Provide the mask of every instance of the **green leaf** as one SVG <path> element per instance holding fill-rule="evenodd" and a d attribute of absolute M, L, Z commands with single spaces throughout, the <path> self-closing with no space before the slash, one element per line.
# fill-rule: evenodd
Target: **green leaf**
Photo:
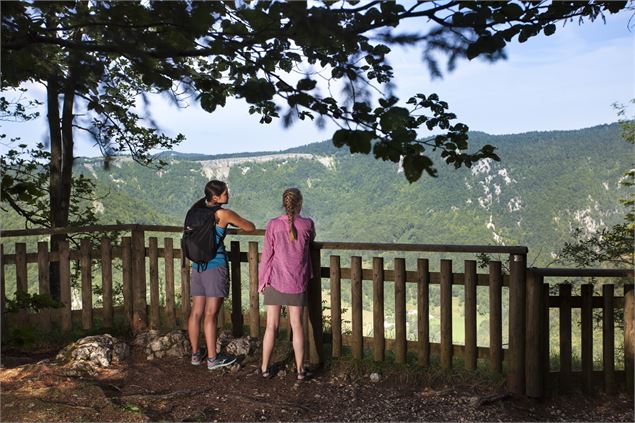
<path fill-rule="evenodd" d="M 624 8 L 625 8 L 628 3 L 627 1 L 617 1 L 613 0 L 611 1 L 605 1 L 604 4 L 607 9 L 612 13 L 617 13 Z"/>
<path fill-rule="evenodd" d="M 426 170 L 431 176 L 435 176 L 436 172 L 432 167 L 432 163 L 431 159 L 426 156 L 422 155 L 409 155 L 405 156 L 402 164 L 406 178 L 411 183 L 416 181 L 420 178 L 423 171 Z"/>
<path fill-rule="evenodd" d="M 200 102 L 201 106 L 205 111 L 209 113 L 213 113 L 215 110 L 217 106 L 217 104 L 215 100 L 213 95 L 209 93 L 203 93 L 200 97 Z"/>
<path fill-rule="evenodd" d="M 515 20 L 519 18 L 523 15 L 524 11 L 523 11 L 522 7 L 515 3 L 507 3 L 506 5 L 501 8 L 501 12 L 510 20 Z"/>
<path fill-rule="evenodd" d="M 384 112 L 380 118 L 380 124 L 383 131 L 388 132 L 407 125 L 407 123 L 410 117 L 410 113 L 407 109 L 400 107 L 391 107 Z"/>
<path fill-rule="evenodd" d="M 371 150 L 371 141 L 374 135 L 375 134 L 371 131 L 351 130 L 341 129 L 334 133 L 332 140 L 334 146 L 340 148 L 345 145 L 348 145 L 351 153 L 359 153 L 368 154 Z"/>
<path fill-rule="evenodd" d="M 247 102 L 252 104 L 261 102 L 271 100 L 276 92 L 275 86 L 270 82 L 264 79 L 261 78 L 257 79 L 250 79 L 237 89 L 237 93 L 239 96 L 244 97 Z"/>
<path fill-rule="evenodd" d="M 291 60 L 285 59 L 281 59 L 278 65 L 281 69 L 288 73 L 292 71 L 293 67 L 293 64 Z"/>
<path fill-rule="evenodd" d="M 332 69 L 331 74 L 334 79 L 339 79 L 343 77 L 345 71 L 344 68 L 337 66 Z"/>
<path fill-rule="evenodd" d="M 550 24 L 546 26 L 545 26 L 543 30 L 544 34 L 547 36 L 553 35 L 554 34 L 556 30 L 556 26 L 554 24 Z"/>
<path fill-rule="evenodd" d="M 317 83 L 317 81 L 307 78 L 298 81 L 297 86 L 296 86 L 298 90 L 305 91 L 309 91 L 314 89 Z"/>
<path fill-rule="evenodd" d="M 383 44 L 377 44 L 373 49 L 373 54 L 375 55 L 379 55 L 381 56 L 390 53 L 391 49 L 387 46 Z"/>

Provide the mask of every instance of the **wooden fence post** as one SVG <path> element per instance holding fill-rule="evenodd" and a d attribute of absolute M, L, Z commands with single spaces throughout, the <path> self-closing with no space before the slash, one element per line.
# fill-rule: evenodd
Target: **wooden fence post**
<path fill-rule="evenodd" d="M 418 361 L 420 365 L 425 367 L 429 366 L 430 356 L 429 327 L 429 285 L 430 281 L 429 264 L 428 259 L 420 259 L 417 260 L 417 311 L 418 317 L 417 322 L 418 344 L 419 348 Z"/>
<path fill-rule="evenodd" d="M 38 273 L 39 293 L 42 295 L 50 295 L 49 274 L 49 257 L 48 242 L 38 242 L 37 246 L 38 250 Z M 41 326 L 41 330 L 48 333 L 51 329 L 51 318 L 52 310 L 49 308 L 44 308 L 38 312 L 39 321 Z"/>
<path fill-rule="evenodd" d="M 187 258 L 182 258 L 181 265 L 181 328 L 186 330 L 188 326 L 188 321 L 190 313 L 191 308 L 190 287 L 191 263 Z M 182 257 L 183 257 L 184 252 L 182 249 L 181 252 Z"/>
<path fill-rule="evenodd" d="M 84 330 L 88 330 L 92 328 L 92 320 L 93 310 L 92 293 L 91 256 L 91 251 L 92 249 L 90 239 L 86 238 L 82 238 L 80 242 L 80 255 L 81 281 L 82 291 L 81 295 L 82 301 L 82 327 Z"/>
<path fill-rule="evenodd" d="M 170 329 L 174 329 L 176 327 L 175 304 L 174 268 L 174 259 L 173 238 L 164 238 L 164 255 L 165 277 L 165 298 L 166 316 L 167 324 Z"/>
<path fill-rule="evenodd" d="M 224 330 L 226 323 L 225 308 L 226 310 L 226 303 L 224 300 L 220 305 L 218 314 L 217 319 L 217 327 L 218 333 L 222 333 Z"/>
<path fill-rule="evenodd" d="M 592 378 L 593 367 L 593 284 L 583 284 L 581 288 L 581 350 L 582 372 L 582 391 L 590 394 L 593 390 L 593 376 Z"/>
<path fill-rule="evenodd" d="M 560 387 L 561 391 L 565 392 L 569 390 L 571 386 L 572 358 L 572 318 L 571 311 L 572 307 L 571 298 L 571 284 L 559 284 L 559 291 L 560 302 L 559 311 L 560 360 L 559 377 L 560 375 Z"/>
<path fill-rule="evenodd" d="M 67 240 L 63 240 L 58 244 L 59 260 L 60 290 L 60 300 L 63 304 L 63 307 L 61 311 L 61 327 L 64 332 L 66 332 L 70 330 L 72 326 L 72 304 L 70 278 L 70 258 L 69 243 Z"/>
<path fill-rule="evenodd" d="M 6 334 L 6 319 L 5 315 L 6 305 L 6 288 L 5 284 L 4 253 L 4 244 L 0 244 L 0 325 L 0 329 L 2 334 Z"/>
<path fill-rule="evenodd" d="M 354 359 L 363 359 L 363 334 L 362 330 L 363 326 L 362 320 L 363 316 L 362 309 L 362 265 L 360 256 L 351 256 L 351 283 L 352 331 L 352 353 Z"/>
<path fill-rule="evenodd" d="M 614 394 L 616 390 L 615 380 L 614 345 L 615 338 L 614 333 L 614 285 L 605 283 L 602 287 L 603 305 L 603 362 L 604 384 L 604 389 L 607 394 Z"/>
<path fill-rule="evenodd" d="M 507 382 L 508 388 L 511 393 L 518 394 L 525 394 L 525 357 L 526 297 L 526 255 L 522 254 L 511 254 L 509 260 L 510 260 L 509 297 L 509 354 Z"/>
<path fill-rule="evenodd" d="M 635 346 L 635 329 L 634 320 L 635 316 L 634 303 L 634 293 L 633 284 L 625 284 L 624 289 L 624 357 L 626 380 L 626 384 L 627 392 L 632 395 L 634 390 L 634 382 L 633 378 L 634 368 Z"/>
<path fill-rule="evenodd" d="M 124 307 L 124 313 L 129 324 L 132 328 L 133 299 L 132 290 L 132 256 L 131 237 L 122 237 L 122 242 L 121 246 L 122 250 L 122 284 Z"/>
<path fill-rule="evenodd" d="M 239 337 L 243 336 L 243 324 L 241 284 L 241 272 L 240 249 L 240 241 L 231 241 L 230 261 L 231 263 L 231 284 L 232 306 L 231 316 L 232 326 L 232 333 L 234 337 Z"/>
<path fill-rule="evenodd" d="M 132 326 L 135 333 L 145 330 L 147 326 L 147 312 L 146 289 L 145 264 L 145 235 L 143 230 L 137 229 L 132 229 L 132 260 L 133 264 L 132 271 L 133 311 L 133 317 Z"/>
<path fill-rule="evenodd" d="M 341 356 L 342 350 L 342 334 L 341 301 L 341 277 L 340 256 L 330 256 L 330 270 L 331 320 L 332 342 L 332 357 L 336 358 Z"/>
<path fill-rule="evenodd" d="M 49 261 L 48 242 L 37 242 L 38 255 L 37 253 L 39 293 L 42 294 L 50 295 L 49 276 L 48 268 L 49 266 Z"/>
<path fill-rule="evenodd" d="M 148 254 L 149 258 L 150 294 L 150 324 L 152 329 L 158 329 L 160 325 L 160 312 L 159 314 L 160 305 L 158 269 L 158 241 L 157 237 L 149 237 L 149 247 Z"/>
<path fill-rule="evenodd" d="M 314 365 L 321 365 L 323 361 L 322 359 L 323 353 L 323 335 L 322 312 L 321 264 L 321 250 L 313 245 L 310 252 L 312 261 L 313 277 L 309 282 L 308 293 L 308 303 L 309 325 L 308 329 L 309 339 L 309 362 Z"/>
<path fill-rule="evenodd" d="M 440 289 L 440 320 L 441 340 L 440 344 L 441 354 L 441 367 L 444 369 L 452 369 L 452 354 L 453 350 L 452 339 L 452 283 L 453 279 L 452 268 L 452 261 L 447 259 L 442 259 L 440 268 L 441 272 Z"/>
<path fill-rule="evenodd" d="M 17 295 L 26 295 L 28 291 L 27 262 L 26 261 L 26 243 L 19 242 L 15 244 L 16 268 L 16 289 Z"/>
<path fill-rule="evenodd" d="M 395 362 L 399 364 L 406 363 L 407 348 L 406 327 L 406 280 L 405 259 L 401 258 L 394 258 L 394 277 L 395 313 Z"/>
<path fill-rule="evenodd" d="M 102 282 L 103 318 L 103 327 L 111 327 L 113 324 L 114 311 L 113 307 L 112 284 L 112 257 L 111 240 L 105 237 L 101 239 L 101 260 Z"/>
<path fill-rule="evenodd" d="M 542 338 L 542 321 L 543 307 L 542 303 L 543 295 L 543 278 L 532 271 L 527 271 L 527 278 L 526 295 L 527 303 L 526 350 L 526 361 L 525 365 L 526 383 L 526 395 L 530 397 L 538 398 L 543 396 L 544 390 L 544 383 L 543 378 L 544 374 L 541 343 Z"/>
<path fill-rule="evenodd" d="M 258 242 L 254 241 L 250 241 L 248 245 L 249 280 L 250 306 L 250 336 L 255 337 L 259 337 L 260 329 L 259 294 L 258 291 Z"/>
<path fill-rule="evenodd" d="M 304 357 L 305 363 L 310 355 L 310 351 L 309 338 L 310 340 L 309 331 L 309 312 L 308 307 L 304 307 L 302 313 L 302 323 L 304 339 L 304 350 L 305 352 Z M 293 336 L 295 335 L 291 329 L 292 335 Z M 290 318 L 289 321 L 289 327 L 290 325 Z M 289 318 L 288 312 L 287 317 Z M 291 340 L 292 341 L 293 337 Z"/>
<path fill-rule="evenodd" d="M 385 342 L 384 319 L 384 262 L 382 257 L 374 257 L 373 260 L 373 341 L 373 359 L 378 362 L 383 361 L 385 357 Z"/>
<path fill-rule="evenodd" d="M 466 369 L 472 371 L 476 369 L 477 365 L 477 344 L 476 303 L 477 272 L 476 267 L 476 261 L 467 259 L 464 263 L 464 307 L 465 311 L 464 315 L 465 325 L 465 343 L 464 360 Z"/>
<path fill-rule="evenodd" d="M 489 313 L 490 319 L 489 323 L 490 341 L 490 371 L 497 373 L 502 373 L 502 360 L 503 356 L 502 351 L 502 266 L 500 261 L 491 261 L 488 266 L 489 274 Z"/>
<path fill-rule="evenodd" d="M 546 394 L 546 390 L 549 385 L 550 369 L 551 364 L 550 359 L 550 287 L 548 283 L 543 283 L 541 289 L 542 302 L 541 319 L 541 331 L 542 335 L 541 340 L 541 358 L 543 374 L 543 395 Z M 544 276 L 542 279 L 544 282 Z"/>

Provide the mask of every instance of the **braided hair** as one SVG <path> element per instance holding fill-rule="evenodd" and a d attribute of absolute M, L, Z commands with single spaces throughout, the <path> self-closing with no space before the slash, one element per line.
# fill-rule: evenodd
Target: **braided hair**
<path fill-rule="evenodd" d="M 283 194 L 283 206 L 285 209 L 287 214 L 289 226 L 289 240 L 297 240 L 297 231 L 294 225 L 295 218 L 299 213 L 302 206 L 303 197 L 299 189 L 295 188 L 290 188 L 285 190 Z"/>

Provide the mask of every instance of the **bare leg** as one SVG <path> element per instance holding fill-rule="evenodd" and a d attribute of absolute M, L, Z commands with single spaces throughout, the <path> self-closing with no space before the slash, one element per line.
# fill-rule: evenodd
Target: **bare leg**
<path fill-rule="evenodd" d="M 192 349 L 193 354 L 198 352 L 199 347 L 200 325 L 200 321 L 206 305 L 205 298 L 204 296 L 192 296 L 192 306 L 190 314 L 188 320 L 188 334 Z"/>
<path fill-rule="evenodd" d="M 262 361 L 261 370 L 263 373 L 268 369 L 270 360 L 274 346 L 279 325 L 281 305 L 266 305 L 266 316 L 267 320 L 266 329 L 263 339 Z"/>
<path fill-rule="evenodd" d="M 217 325 L 217 320 L 219 311 L 223 302 L 224 298 L 220 297 L 207 297 L 206 300 L 204 327 L 204 331 L 208 352 L 208 357 L 213 359 L 216 355 Z"/>
<path fill-rule="evenodd" d="M 303 366 L 304 354 L 304 333 L 302 323 L 303 306 L 288 306 L 289 317 L 291 324 L 293 335 L 293 341 L 292 341 L 297 369 L 298 373 L 300 373 L 304 370 Z"/>

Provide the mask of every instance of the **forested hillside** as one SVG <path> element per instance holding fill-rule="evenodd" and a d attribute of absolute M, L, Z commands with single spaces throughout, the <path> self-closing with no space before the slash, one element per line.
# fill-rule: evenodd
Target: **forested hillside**
<path fill-rule="evenodd" d="M 226 179 L 230 188 L 230 207 L 264 228 L 267 219 L 281 213 L 280 196 L 285 187 L 298 186 L 305 195 L 305 214 L 315 218 L 319 240 L 340 240 L 382 242 L 527 245 L 530 249 L 530 263 L 545 265 L 568 237 L 573 226 L 590 231 L 619 222 L 622 211 L 617 199 L 624 196 L 617 181 L 632 164 L 632 147 L 620 139 L 618 126 L 614 124 L 573 131 L 556 131 L 494 136 L 479 132 L 470 133 L 470 142 L 476 146 L 488 143 L 497 146 L 501 162 L 481 161 L 469 169 L 439 168 L 439 178 L 424 177 L 418 182 L 409 185 L 398 165 L 337 149 L 328 141 L 276 152 L 205 156 L 169 152 L 161 155 L 170 164 L 162 170 L 144 168 L 126 158 L 120 158 L 105 171 L 99 159 L 77 159 L 76 170 L 96 180 L 99 198 L 94 204 L 102 222 L 181 224 L 186 209 L 201 195 L 205 182 L 212 178 Z M 4 213 L 3 228 L 23 226 L 15 216 Z"/>

